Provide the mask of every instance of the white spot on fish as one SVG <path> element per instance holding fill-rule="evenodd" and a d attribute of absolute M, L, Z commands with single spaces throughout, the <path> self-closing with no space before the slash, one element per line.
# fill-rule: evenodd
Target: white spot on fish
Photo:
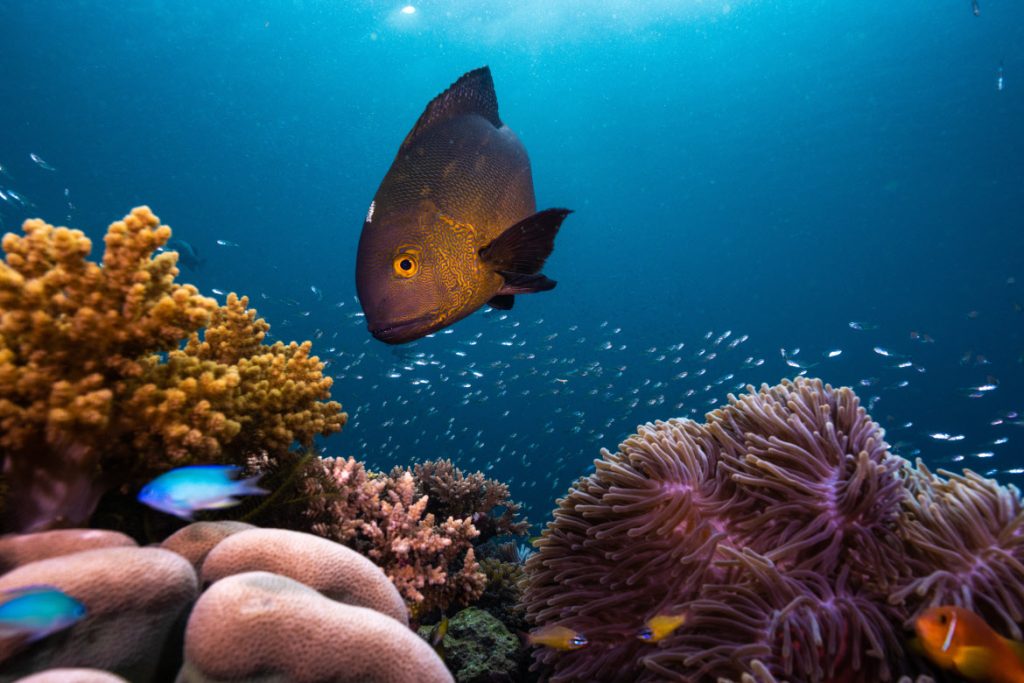
<path fill-rule="evenodd" d="M 375 201 L 371 201 L 371 203 L 369 206 L 365 221 L 367 223 L 371 223 L 375 210 Z"/>

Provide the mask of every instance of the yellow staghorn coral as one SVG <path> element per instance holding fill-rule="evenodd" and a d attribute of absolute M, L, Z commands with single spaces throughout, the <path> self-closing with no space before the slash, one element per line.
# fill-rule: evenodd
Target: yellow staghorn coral
<path fill-rule="evenodd" d="M 6 526 L 25 531 L 86 522 L 104 491 L 166 469 L 196 461 L 244 462 L 246 454 L 257 449 L 282 452 L 295 442 L 309 447 L 315 435 L 339 431 L 347 419 L 338 403 L 328 401 L 331 382 L 309 344 L 262 344 L 269 325 L 248 308 L 248 299 L 231 294 L 222 308 L 189 285 L 177 284 L 176 253 L 153 254 L 172 234 L 147 207 L 140 207 L 108 229 L 102 266 L 87 259 L 92 245 L 82 232 L 31 220 L 23 224 L 24 235 L 7 234 L 3 240 L 6 261 L 0 264 L 0 460 L 10 488 Z"/>

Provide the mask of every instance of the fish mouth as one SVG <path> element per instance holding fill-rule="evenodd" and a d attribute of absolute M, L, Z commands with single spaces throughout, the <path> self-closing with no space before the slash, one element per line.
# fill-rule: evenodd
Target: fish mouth
<path fill-rule="evenodd" d="M 428 315 L 376 327 L 370 327 L 368 331 L 377 339 L 388 344 L 400 344 L 424 336 L 424 332 L 419 330 L 420 326 L 432 320 L 434 316 Z"/>

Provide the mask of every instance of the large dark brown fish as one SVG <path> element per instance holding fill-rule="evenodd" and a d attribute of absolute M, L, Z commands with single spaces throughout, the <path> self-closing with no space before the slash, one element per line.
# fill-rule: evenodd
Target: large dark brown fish
<path fill-rule="evenodd" d="M 379 340 L 392 344 L 409 342 L 446 327 L 489 303 L 493 308 L 511 309 L 515 295 L 550 290 L 557 284 L 540 273 L 560 225 L 569 211 L 561 208 L 536 212 L 531 169 L 526 150 L 512 131 L 500 121 L 491 72 L 485 67 L 467 73 L 431 102 L 403 142 L 368 211 L 359 242 L 356 270 L 357 291 L 371 333 Z"/>

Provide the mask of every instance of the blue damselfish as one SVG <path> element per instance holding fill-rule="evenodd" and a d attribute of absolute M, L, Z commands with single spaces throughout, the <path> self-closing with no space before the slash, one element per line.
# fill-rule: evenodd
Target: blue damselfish
<path fill-rule="evenodd" d="M 144 486 L 138 495 L 138 500 L 148 506 L 192 522 L 195 510 L 228 508 L 240 503 L 234 496 L 249 495 L 266 495 L 268 491 L 257 486 L 259 476 L 238 480 L 240 467 L 229 465 L 203 465 L 181 467 L 162 474 Z"/>
<path fill-rule="evenodd" d="M 81 602 L 52 586 L 40 585 L 15 589 L 4 593 L 0 603 L 0 638 L 15 637 L 27 637 L 30 643 L 71 626 L 86 616 L 86 608 Z"/>

